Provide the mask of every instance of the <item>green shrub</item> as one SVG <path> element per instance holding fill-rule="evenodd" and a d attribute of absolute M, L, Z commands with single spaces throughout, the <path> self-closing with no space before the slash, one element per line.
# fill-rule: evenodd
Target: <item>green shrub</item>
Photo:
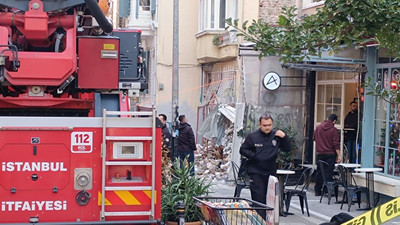
<path fill-rule="evenodd" d="M 201 213 L 200 209 L 196 205 L 193 197 L 198 196 L 203 196 L 209 193 L 209 189 L 211 184 L 203 179 L 199 179 L 191 174 L 191 170 L 194 165 L 186 160 L 183 161 L 176 159 L 173 164 L 173 166 L 171 169 L 172 181 L 165 186 L 162 190 L 162 219 L 165 221 L 173 221 L 177 222 L 178 220 L 176 213 L 176 203 L 179 201 L 183 201 L 185 205 L 185 212 L 186 216 L 185 221 L 188 222 L 201 221 Z"/>

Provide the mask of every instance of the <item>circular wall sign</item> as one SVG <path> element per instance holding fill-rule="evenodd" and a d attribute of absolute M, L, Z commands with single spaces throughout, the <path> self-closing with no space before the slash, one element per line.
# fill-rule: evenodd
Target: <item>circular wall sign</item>
<path fill-rule="evenodd" d="M 273 72 L 269 72 L 264 76 L 263 81 L 263 86 L 268 90 L 276 90 L 281 84 L 281 79 L 279 75 L 277 73 Z"/>

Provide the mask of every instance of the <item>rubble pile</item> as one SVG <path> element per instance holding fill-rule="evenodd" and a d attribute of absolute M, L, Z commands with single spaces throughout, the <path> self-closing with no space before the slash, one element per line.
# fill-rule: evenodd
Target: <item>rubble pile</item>
<path fill-rule="evenodd" d="M 232 123 L 230 123 L 225 130 L 224 135 L 221 141 L 221 145 L 216 145 L 214 140 L 209 140 L 205 141 L 206 144 L 204 146 L 200 145 L 197 145 L 198 152 L 195 155 L 195 167 L 196 175 L 200 178 L 222 180 L 228 180 L 228 172 L 231 165 L 231 156 L 233 145 L 233 132 L 234 128 Z"/>

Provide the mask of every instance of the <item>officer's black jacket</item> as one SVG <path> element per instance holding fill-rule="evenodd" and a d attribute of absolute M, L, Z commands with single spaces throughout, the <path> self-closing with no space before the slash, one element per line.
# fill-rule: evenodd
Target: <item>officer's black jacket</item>
<path fill-rule="evenodd" d="M 171 133 L 169 131 L 168 127 L 165 125 L 164 124 L 162 128 L 163 142 L 163 146 L 169 149 L 171 149 L 171 145 L 172 137 Z"/>
<path fill-rule="evenodd" d="M 251 173 L 263 175 L 270 174 L 275 174 L 277 169 L 277 165 L 276 161 L 278 154 L 278 150 L 280 149 L 286 152 L 290 151 L 291 148 L 289 139 L 286 134 L 284 138 L 275 137 L 276 130 L 272 130 L 269 134 L 266 134 L 259 129 L 248 134 L 245 140 L 240 149 L 240 154 L 241 154 L 249 159 L 248 168 L 248 173 L 251 174 Z"/>

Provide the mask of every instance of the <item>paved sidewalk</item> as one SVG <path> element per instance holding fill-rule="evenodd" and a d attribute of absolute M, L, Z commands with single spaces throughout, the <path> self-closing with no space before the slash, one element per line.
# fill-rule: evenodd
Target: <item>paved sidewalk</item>
<path fill-rule="evenodd" d="M 294 213 L 294 215 L 290 215 L 286 217 L 280 217 L 280 225 L 310 225 L 319 224 L 330 221 L 331 217 L 339 213 L 344 212 L 349 214 L 354 217 L 356 217 L 368 211 L 358 211 L 358 204 L 352 205 L 350 212 L 347 212 L 348 205 L 346 204 L 343 205 L 343 210 L 340 209 L 340 204 L 334 204 L 336 198 L 332 197 L 330 206 L 327 203 L 327 197 L 323 197 L 322 203 L 319 203 L 320 197 L 314 196 L 313 183 L 310 185 L 310 189 L 307 195 L 309 207 L 310 217 L 307 216 L 306 209 L 304 208 L 305 213 L 304 216 L 301 212 L 301 210 L 298 197 L 293 197 L 291 201 L 289 212 Z M 229 197 L 233 197 L 234 193 L 235 186 L 231 183 L 214 183 L 212 189 L 211 197 L 212 196 Z M 243 189 L 240 197 L 251 199 L 249 189 Z M 384 224 L 400 224 L 400 217 L 397 218 Z M 365 203 L 361 203 L 361 208 L 365 207 Z M 343 197 L 339 194 L 339 201 Z"/>

